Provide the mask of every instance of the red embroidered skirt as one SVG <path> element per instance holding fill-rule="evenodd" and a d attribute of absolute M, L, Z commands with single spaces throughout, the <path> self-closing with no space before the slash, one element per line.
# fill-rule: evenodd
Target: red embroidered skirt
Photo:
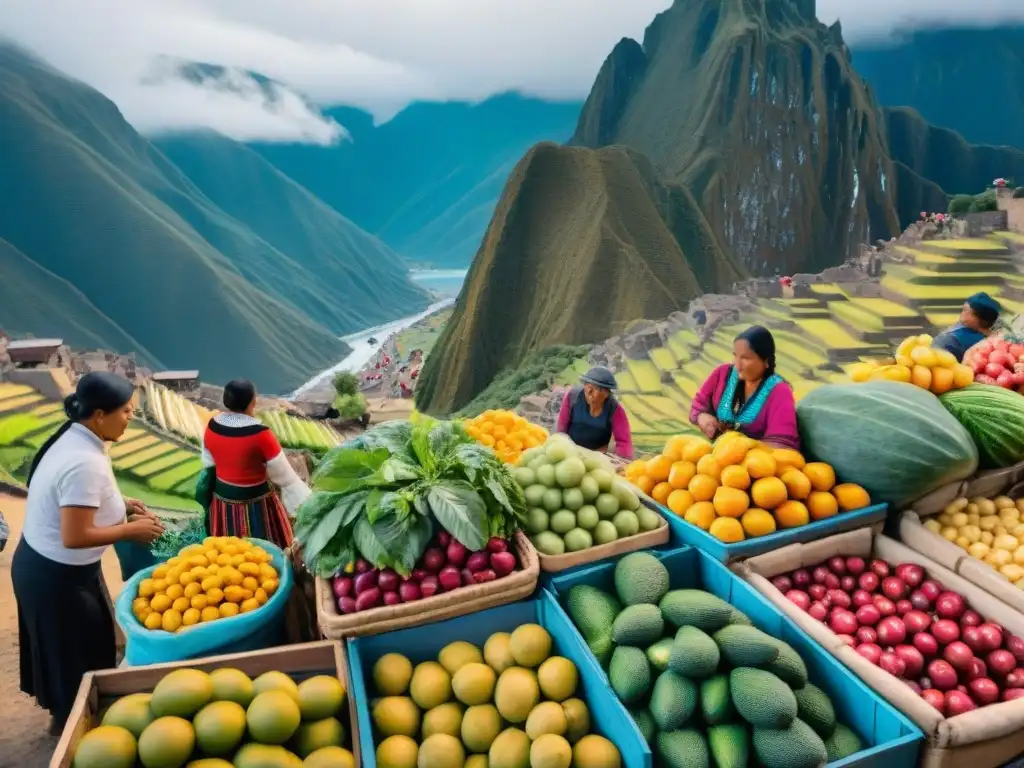
<path fill-rule="evenodd" d="M 208 509 L 206 528 L 210 536 L 231 536 L 261 538 L 267 540 L 284 549 L 292 544 L 293 532 L 290 519 L 286 510 L 275 491 L 266 484 L 252 488 L 233 486 L 218 480 L 213 498 Z"/>

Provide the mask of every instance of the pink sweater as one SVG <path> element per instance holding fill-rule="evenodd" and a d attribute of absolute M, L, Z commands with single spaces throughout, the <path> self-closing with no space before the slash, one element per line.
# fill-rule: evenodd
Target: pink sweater
<path fill-rule="evenodd" d="M 614 453 L 625 459 L 634 459 L 634 450 L 631 439 L 631 429 L 627 415 L 620 402 L 611 418 L 612 434 L 615 446 Z M 568 432 L 572 408 L 571 397 L 573 389 L 569 388 L 566 392 L 561 404 L 556 426 L 558 432 L 564 433 Z"/>
<path fill-rule="evenodd" d="M 750 424 L 738 426 L 741 432 L 754 439 L 778 446 L 800 450 L 800 441 L 795 410 L 795 401 L 792 389 L 789 384 L 783 381 L 775 385 L 760 411 Z M 698 416 L 707 412 L 715 417 L 732 368 L 732 364 L 724 364 L 717 367 L 706 380 L 693 400 L 690 416 L 691 423 L 697 424 Z"/>

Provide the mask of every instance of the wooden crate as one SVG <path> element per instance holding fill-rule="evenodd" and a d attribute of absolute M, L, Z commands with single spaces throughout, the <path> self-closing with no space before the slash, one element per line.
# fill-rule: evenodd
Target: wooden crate
<path fill-rule="evenodd" d="M 360 765 L 356 709 L 351 690 L 351 680 L 343 646 L 339 642 L 322 641 L 311 643 L 148 666 L 101 670 L 84 675 L 76 700 L 48 768 L 71 768 L 75 749 L 84 735 L 98 724 L 98 715 L 113 699 L 134 693 L 150 692 L 166 674 L 176 669 L 193 668 L 208 672 L 223 667 L 237 668 L 253 678 L 269 671 L 281 671 L 300 681 L 315 675 L 326 674 L 338 677 L 345 685 L 349 723 L 345 723 L 346 731 L 350 733 L 355 764 Z"/>

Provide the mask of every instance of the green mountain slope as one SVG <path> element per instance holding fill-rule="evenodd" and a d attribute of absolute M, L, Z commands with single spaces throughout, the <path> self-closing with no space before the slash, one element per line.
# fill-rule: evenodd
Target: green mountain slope
<path fill-rule="evenodd" d="M 254 286 L 236 265 L 249 255 L 240 248 L 231 260 L 195 229 L 180 211 L 213 225 L 222 222 L 225 242 L 259 241 L 255 234 L 220 211 L 164 157 L 129 126 L 112 103 L 91 88 L 63 76 L 12 47 L 0 49 L 0 188 L 0 236 L 41 268 L 66 281 L 123 332 L 103 345 L 121 351 L 128 336 L 167 367 L 198 367 L 212 380 L 248 375 L 267 391 L 286 391 L 345 354 L 347 347 L 328 329 L 297 308 L 298 299 L 282 300 L 283 282 L 275 296 Z M 33 312 L 17 301 L 0 305 L 0 325 L 23 328 Z M 53 313 L 62 313 L 58 297 L 53 297 Z"/>
<path fill-rule="evenodd" d="M 694 199 L 684 187 L 660 183 L 647 159 L 620 146 L 597 150 L 563 147 L 548 143 L 535 146 L 513 171 L 445 330 L 425 364 L 416 389 L 417 406 L 424 410 L 445 414 L 464 406 L 504 368 L 517 366 L 530 352 L 554 345 L 593 342 L 621 332 L 629 322 L 641 317 L 660 317 L 685 308 L 688 302 L 704 291 L 725 289 L 742 276 L 742 270 L 722 251 Z"/>
<path fill-rule="evenodd" d="M 856 69 L 872 88 L 879 103 L 887 107 L 913 107 L 930 123 L 959 133 L 969 142 L 992 145 L 1008 145 L 1024 149 L 1024 36 L 1024 26 L 1007 26 L 995 28 L 952 28 L 917 30 L 890 44 L 854 47 L 853 60 Z"/>
<path fill-rule="evenodd" d="M 338 333 L 349 333 L 419 311 L 427 306 L 427 296 L 407 278 L 407 266 L 386 244 L 362 230 L 278 170 L 251 148 L 219 135 L 206 133 L 160 138 L 153 143 L 222 211 L 241 223 L 273 249 L 266 274 L 253 271 L 248 276 L 258 286 L 270 292 L 281 282 L 289 283 L 289 295 L 298 298 L 297 306 Z M 236 265 L 245 270 L 245 261 L 239 258 Z M 221 245 L 223 252 L 232 253 L 228 244 Z"/>
<path fill-rule="evenodd" d="M 530 146 L 543 140 L 565 141 L 571 135 L 579 113 L 580 103 L 547 102 L 510 93 L 493 97 L 480 103 L 413 103 L 388 122 L 375 127 L 371 116 L 359 110 L 341 107 L 324 111 L 348 129 L 352 139 L 331 147 L 290 144 L 260 144 L 253 147 L 291 178 L 369 232 L 376 234 L 410 262 L 448 267 L 466 267 L 475 252 L 510 172 Z"/>

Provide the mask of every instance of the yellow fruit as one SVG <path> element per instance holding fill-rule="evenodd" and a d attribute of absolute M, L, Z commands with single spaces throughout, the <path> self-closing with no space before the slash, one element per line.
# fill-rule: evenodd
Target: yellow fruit
<path fill-rule="evenodd" d="M 223 585 L 223 580 L 219 574 L 209 576 L 201 582 L 201 587 L 203 591 L 208 593 L 213 589 L 220 589 Z"/>
<path fill-rule="evenodd" d="M 807 506 L 811 519 L 815 520 L 819 520 L 834 516 L 838 513 L 839 509 L 836 498 L 829 492 L 816 491 L 811 493 L 807 501 Z"/>
<path fill-rule="evenodd" d="M 943 394 L 955 388 L 954 373 L 953 369 L 942 367 L 937 367 L 930 370 L 932 374 L 931 380 L 930 391 L 937 395 Z"/>
<path fill-rule="evenodd" d="M 716 517 L 715 509 L 712 503 L 708 501 L 702 501 L 694 504 L 685 511 L 684 518 L 685 521 L 704 530 L 709 530 Z"/>
<path fill-rule="evenodd" d="M 712 445 L 705 440 L 699 439 L 687 444 L 683 450 L 682 459 L 695 464 L 703 457 L 711 453 L 712 449 Z"/>
<path fill-rule="evenodd" d="M 744 540 L 744 533 L 743 528 L 739 520 L 727 517 L 718 517 L 711 525 L 709 529 L 709 533 L 716 538 L 726 543 L 734 543 Z"/>
<path fill-rule="evenodd" d="M 421 715 L 420 711 L 410 698 L 403 696 L 388 696 L 378 699 L 372 709 L 372 721 L 382 736 L 403 735 L 412 737 L 417 735 L 420 729 Z"/>
<path fill-rule="evenodd" d="M 660 455 L 651 459 L 647 463 L 645 474 L 651 478 L 657 483 L 667 482 L 671 471 L 672 463 L 667 457 Z"/>
<path fill-rule="evenodd" d="M 748 446 L 744 440 L 734 438 L 727 435 L 722 435 L 715 443 L 711 454 L 719 466 L 723 467 L 740 464 L 746 456 L 748 451 Z"/>
<path fill-rule="evenodd" d="M 688 488 L 689 491 L 697 502 L 709 501 L 713 498 L 718 487 L 718 484 L 714 478 L 702 474 L 698 474 L 690 482 Z"/>
<path fill-rule="evenodd" d="M 749 508 L 750 500 L 746 492 L 735 488 L 722 486 L 717 489 L 713 498 L 713 505 L 716 513 L 722 517 L 739 518 Z"/>
<path fill-rule="evenodd" d="M 184 596 L 190 599 L 203 593 L 201 584 L 194 582 L 187 585 L 184 590 Z"/>
<path fill-rule="evenodd" d="M 221 617 L 225 618 L 238 615 L 239 611 L 239 606 L 235 603 L 225 602 L 220 604 L 219 611 Z"/>
<path fill-rule="evenodd" d="M 697 472 L 695 465 L 687 461 L 677 461 L 672 466 L 669 474 L 668 481 L 669 485 L 674 489 L 686 489 L 689 483 Z"/>
<path fill-rule="evenodd" d="M 150 601 L 150 608 L 157 613 L 161 613 L 171 608 L 172 602 L 171 598 L 164 594 L 155 594 Z"/>
<path fill-rule="evenodd" d="M 920 388 L 928 390 L 931 387 L 932 373 L 930 368 L 917 364 L 911 370 L 911 383 Z"/>
<path fill-rule="evenodd" d="M 201 614 L 199 610 L 194 608 L 187 608 L 182 614 L 182 626 L 191 626 L 200 622 Z"/>
<path fill-rule="evenodd" d="M 155 567 L 152 576 L 153 581 L 165 579 L 169 568 L 170 567 L 165 564 Z"/>
<path fill-rule="evenodd" d="M 697 462 L 696 467 L 698 473 L 710 477 L 718 482 L 721 472 L 721 467 L 711 454 L 703 457 Z"/>
<path fill-rule="evenodd" d="M 808 497 L 812 489 L 811 482 L 802 470 L 790 469 L 782 473 L 780 477 L 786 488 L 787 495 L 790 499 L 803 500 Z"/>
<path fill-rule="evenodd" d="M 134 600 L 132 604 L 132 608 L 133 612 L 140 612 L 144 610 L 150 610 L 149 601 L 144 597 L 139 597 Z"/>
<path fill-rule="evenodd" d="M 801 501 L 789 500 L 778 506 L 774 511 L 774 516 L 780 528 L 792 528 L 805 525 L 809 522 L 810 518 L 809 512 L 807 508 Z"/>
<path fill-rule="evenodd" d="M 219 605 L 223 601 L 224 597 L 223 591 L 218 588 L 213 588 L 205 592 L 207 600 L 207 604 L 213 606 Z"/>
<path fill-rule="evenodd" d="M 751 508 L 744 513 L 741 519 L 741 524 L 746 535 L 753 538 L 770 534 L 776 532 L 776 522 L 771 513 L 763 509 Z"/>
<path fill-rule="evenodd" d="M 172 604 L 172 609 L 180 613 L 182 613 L 190 608 L 190 600 L 182 596 L 174 600 Z"/>
<path fill-rule="evenodd" d="M 200 613 L 201 622 L 207 622 L 216 620 L 221 617 L 220 612 L 217 607 L 209 606 L 202 609 Z"/>
<path fill-rule="evenodd" d="M 379 768 L 417 768 L 418 747 L 417 742 L 407 736 L 396 735 L 386 738 L 377 746 L 376 755 L 376 762 Z"/>
<path fill-rule="evenodd" d="M 261 587 L 254 590 L 254 598 L 259 605 L 264 605 L 269 599 L 269 597 L 264 589 Z"/>
<path fill-rule="evenodd" d="M 444 703 L 450 699 L 452 694 L 451 677 L 442 665 L 436 662 L 422 662 L 415 667 L 410 684 L 410 695 L 414 702 L 423 710 L 427 710 Z"/>
<path fill-rule="evenodd" d="M 144 598 L 150 597 L 155 594 L 154 581 L 151 577 L 143 580 L 139 583 L 138 596 Z"/>
<path fill-rule="evenodd" d="M 279 585 L 279 581 L 275 579 L 269 579 L 262 582 L 261 586 L 265 591 L 268 595 L 273 595 L 276 591 Z"/>
<path fill-rule="evenodd" d="M 736 465 L 731 465 L 723 468 L 720 479 L 722 485 L 727 487 L 741 490 L 745 490 L 750 487 L 751 479 L 747 471 L 744 467 Z"/>
<path fill-rule="evenodd" d="M 649 495 L 651 494 L 655 485 L 654 480 L 645 475 L 642 475 L 632 482 L 643 493 Z"/>
<path fill-rule="evenodd" d="M 165 594 L 173 601 L 176 600 L 184 595 L 184 588 L 179 584 L 172 584 L 167 587 Z"/>
<path fill-rule="evenodd" d="M 240 613 L 247 613 L 258 609 L 261 604 L 254 598 L 249 598 L 242 601 L 240 605 Z"/>
<path fill-rule="evenodd" d="M 964 388 L 973 383 L 974 375 L 973 370 L 969 366 L 962 364 L 957 364 L 953 370 L 954 375 L 953 382 L 953 387 L 959 389 Z"/>
<path fill-rule="evenodd" d="M 628 464 L 624 471 L 626 478 L 632 481 L 645 473 L 646 467 L 646 462 L 643 460 L 635 460 Z M 665 456 L 669 456 L 666 452 Z"/>
<path fill-rule="evenodd" d="M 160 613 L 152 612 L 146 616 L 143 623 L 147 630 L 158 630 L 162 628 L 162 617 Z"/>
<path fill-rule="evenodd" d="M 803 472 L 809 480 L 814 491 L 830 491 L 836 483 L 835 473 L 831 466 L 822 462 L 813 462 L 808 464 L 804 467 Z"/>
<path fill-rule="evenodd" d="M 886 380 L 910 383 L 911 377 L 911 369 L 903 365 L 886 365 L 878 368 L 872 373 L 869 380 Z"/>
<path fill-rule="evenodd" d="M 252 592 L 240 586 L 229 586 L 224 589 L 224 596 L 227 601 L 233 603 L 240 603 L 248 598 L 252 597 Z"/>
<path fill-rule="evenodd" d="M 774 449 L 771 454 L 776 461 L 776 475 L 781 477 L 787 470 L 792 469 L 802 470 L 806 463 L 804 456 L 799 452 L 795 450 L 782 448 L 784 449 Z"/>
<path fill-rule="evenodd" d="M 248 576 L 243 579 L 241 587 L 248 590 L 251 592 L 253 592 L 260 587 L 260 583 L 254 576 Z"/>
<path fill-rule="evenodd" d="M 672 512 L 682 517 L 686 512 L 695 502 L 693 495 L 687 490 L 674 490 L 669 496 L 666 505 Z"/>
<path fill-rule="evenodd" d="M 860 362 L 850 366 L 849 374 L 852 381 L 856 383 L 866 382 L 872 373 L 878 366 L 873 363 L 868 363 Z"/>
<path fill-rule="evenodd" d="M 852 483 L 844 483 L 835 486 L 832 491 L 838 503 L 840 510 L 847 512 L 864 508 L 871 505 L 870 497 L 866 490 L 860 486 Z"/>
<path fill-rule="evenodd" d="M 905 356 L 909 357 L 912 350 L 921 344 L 917 336 L 911 336 L 904 339 L 898 346 L 896 352 L 896 356 Z"/>
<path fill-rule="evenodd" d="M 752 479 L 757 479 L 771 477 L 776 474 L 777 464 L 772 454 L 765 450 L 760 448 L 749 451 L 744 461 L 744 466 Z"/>
<path fill-rule="evenodd" d="M 660 504 L 665 505 L 669 496 L 673 490 L 672 486 L 667 482 L 661 482 L 655 485 L 650 494 L 654 501 Z"/>
<path fill-rule="evenodd" d="M 756 481 L 751 488 L 751 497 L 755 506 L 767 510 L 774 509 L 787 500 L 787 487 L 782 479 L 775 477 L 764 477 Z"/>
<path fill-rule="evenodd" d="M 172 608 L 165 611 L 161 617 L 161 628 L 165 631 L 170 632 L 174 632 L 178 630 L 182 623 L 182 616 L 180 612 Z"/>
<path fill-rule="evenodd" d="M 916 346 L 910 351 L 909 355 L 916 365 L 929 369 L 937 365 L 939 361 L 938 357 L 932 348 L 924 346 Z"/>
<path fill-rule="evenodd" d="M 898 366 L 903 367 L 908 369 L 912 369 L 915 365 L 912 359 L 909 355 L 896 355 L 895 360 L 895 364 Z"/>
<path fill-rule="evenodd" d="M 536 676 L 532 671 L 521 667 L 511 667 L 503 672 L 499 677 L 494 691 L 494 704 L 501 716 L 510 723 L 525 723 L 529 714 L 538 703 L 540 699 L 540 691 Z"/>

